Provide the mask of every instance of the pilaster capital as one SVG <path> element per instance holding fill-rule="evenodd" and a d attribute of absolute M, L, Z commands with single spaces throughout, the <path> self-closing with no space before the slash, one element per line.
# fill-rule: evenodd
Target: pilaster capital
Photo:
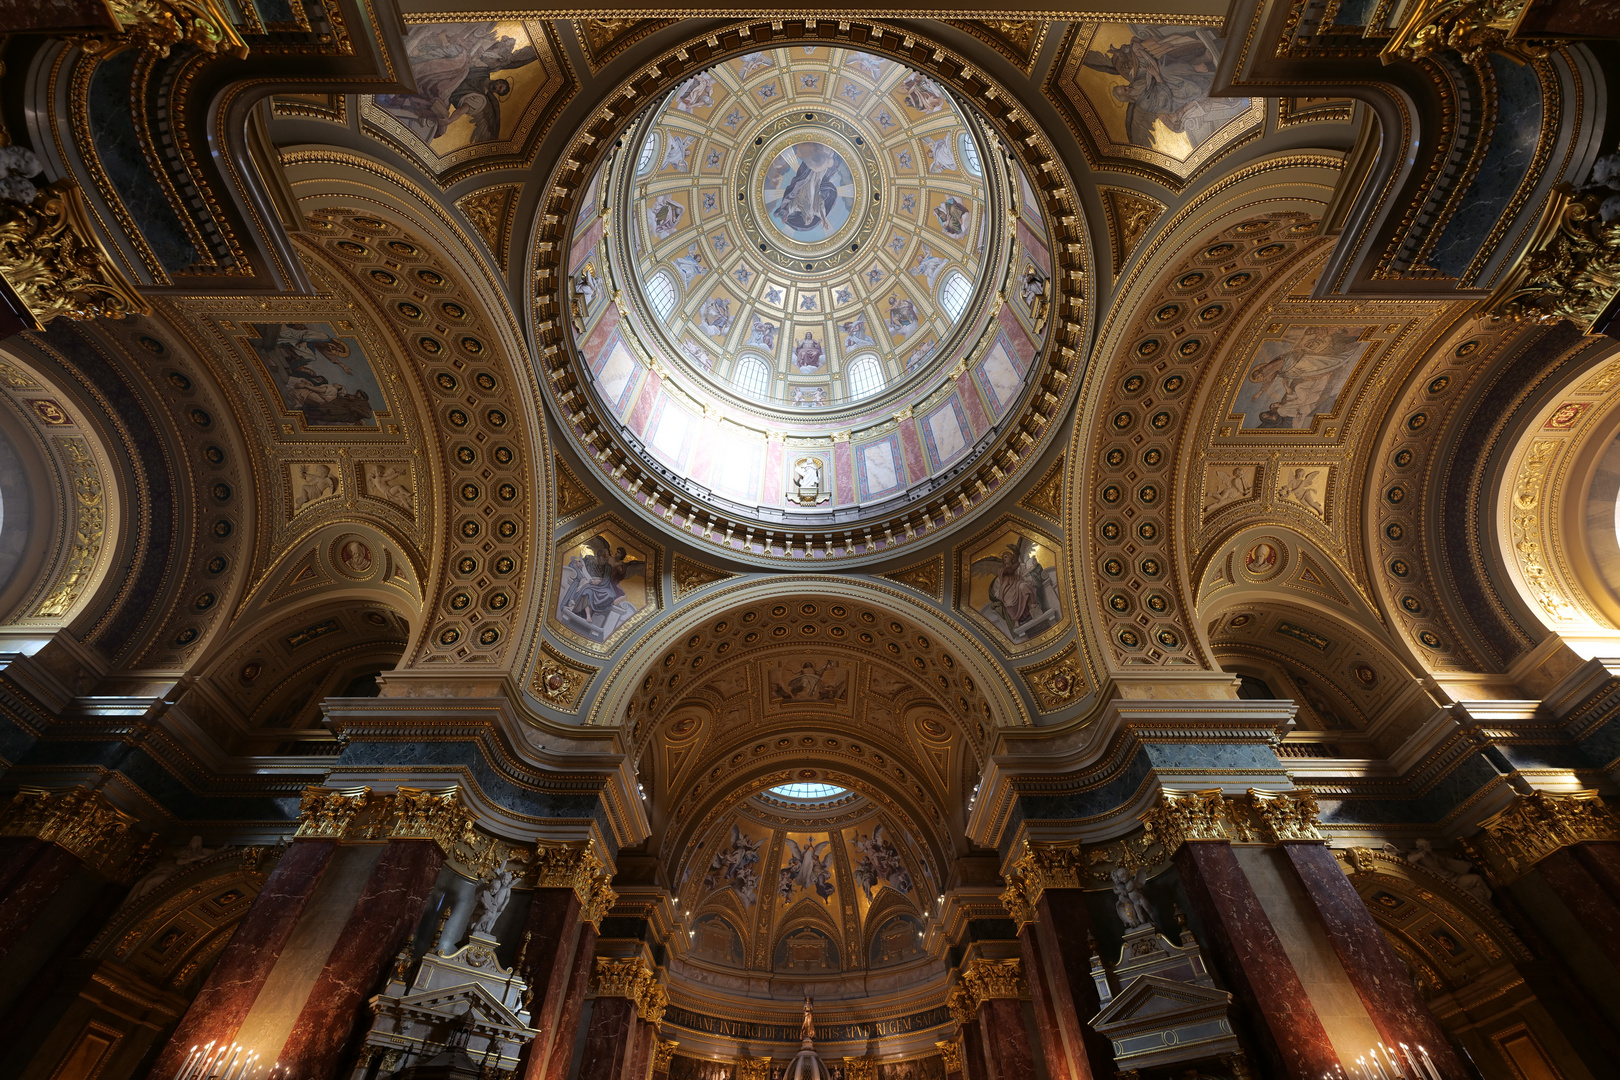
<path fill-rule="evenodd" d="M 946 1005 L 955 1024 L 962 1026 L 975 1022 L 977 1011 L 977 1005 L 965 984 L 959 982 L 948 991 Z"/>
<path fill-rule="evenodd" d="M 1595 790 L 1583 790 L 1563 795 L 1539 791 L 1517 796 L 1509 806 L 1481 823 L 1481 831 L 1471 841 L 1499 879 L 1507 883 L 1523 876 L 1540 860 L 1563 848 L 1588 841 L 1620 841 L 1620 822 Z"/>
<path fill-rule="evenodd" d="M 1235 838 L 1228 826 L 1232 810 L 1220 789 L 1193 791 L 1164 789 L 1156 806 L 1139 817 L 1148 836 L 1162 844 L 1166 852 L 1172 854 L 1186 841 L 1231 840 Z"/>
<path fill-rule="evenodd" d="M 136 830 L 137 819 L 113 806 L 102 793 L 81 785 L 64 789 L 22 787 L 0 817 L 0 835 L 35 838 L 59 846 L 103 877 L 123 883 L 132 880 L 148 859 L 158 840 L 155 834 L 143 835 Z"/>
<path fill-rule="evenodd" d="M 1319 809 L 1314 793 L 1307 790 L 1288 792 L 1264 792 L 1250 788 L 1246 806 L 1252 813 L 1261 835 L 1269 844 L 1292 840 L 1325 840 L 1319 829 Z"/>
<path fill-rule="evenodd" d="M 963 1073 L 961 1041 L 957 1038 L 934 1043 L 940 1052 L 945 1072 L 950 1073 Z"/>
<path fill-rule="evenodd" d="M 386 825 L 386 836 L 390 839 L 423 839 L 432 841 L 447 855 L 458 841 L 476 839 L 472 817 L 461 801 L 459 788 L 453 787 L 438 791 L 401 787 L 392 792 L 391 812 Z"/>
<path fill-rule="evenodd" d="M 370 788 L 332 789 L 312 786 L 304 789 L 301 800 L 296 837 L 343 839 L 355 818 L 370 803 L 371 793 Z"/>
<path fill-rule="evenodd" d="M 996 959 L 980 958 L 969 961 L 961 970 L 961 985 L 964 989 L 974 1015 L 985 1001 L 999 999 L 1021 1000 L 1030 996 L 1024 976 L 1021 958 Z"/>
<path fill-rule="evenodd" d="M 554 846 L 537 842 L 530 864 L 532 882 L 536 888 L 565 888 L 574 890 L 583 905 L 590 902 L 592 880 L 601 872 L 603 865 L 594 848 L 594 841 L 587 841 L 583 846 Z"/>
<path fill-rule="evenodd" d="M 1078 843 L 1062 844 L 1036 843 L 1024 838 L 1022 852 L 1006 871 L 1007 887 L 1001 895 L 1001 902 L 1019 927 L 1037 921 L 1036 906 L 1046 888 L 1080 888 L 1083 873 L 1081 848 Z"/>
<path fill-rule="evenodd" d="M 84 206 L 82 193 L 72 181 L 63 179 L 40 190 L 28 205 L 0 199 L 0 273 L 37 322 L 42 325 L 59 316 L 84 319 L 100 316 L 120 318 L 132 313 L 147 314 L 151 309 L 101 248 Z"/>
<path fill-rule="evenodd" d="M 618 897 L 606 876 L 597 876 L 590 879 L 588 899 L 582 899 L 581 920 L 589 923 L 599 931 L 602 919 L 613 906 Z"/>
<path fill-rule="evenodd" d="M 657 1039 L 654 1046 L 653 1057 L 653 1073 L 669 1072 L 673 1055 L 680 1043 L 676 1040 Z"/>
<path fill-rule="evenodd" d="M 846 1080 L 877 1080 L 877 1059 L 870 1056 L 846 1058 L 844 1063 Z"/>
<path fill-rule="evenodd" d="M 770 1080 L 771 1059 L 768 1055 L 761 1057 L 741 1057 L 737 1059 L 737 1080 Z"/>
<path fill-rule="evenodd" d="M 617 997 L 636 1001 L 640 996 L 643 982 L 651 980 L 652 974 L 642 957 L 595 957 L 589 990 L 596 997 Z"/>
<path fill-rule="evenodd" d="M 668 992 L 663 985 L 657 982 L 649 974 L 649 980 L 643 984 L 642 991 L 636 1002 L 638 1016 L 645 1022 L 656 1025 L 661 1023 L 669 1004 Z"/>
<path fill-rule="evenodd" d="M 1219 789 L 1191 791 L 1164 789 L 1156 806 L 1140 816 L 1148 838 L 1160 843 L 1168 857 L 1185 842 L 1222 840 L 1243 843 L 1274 843 L 1303 840 L 1325 840 L 1319 829 L 1319 809 L 1313 792 L 1303 789 L 1292 791 L 1266 791 L 1250 788 L 1243 799 L 1230 799 Z"/>

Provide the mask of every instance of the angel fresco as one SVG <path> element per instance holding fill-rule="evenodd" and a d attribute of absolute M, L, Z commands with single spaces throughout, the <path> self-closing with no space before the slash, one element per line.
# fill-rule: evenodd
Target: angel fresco
<path fill-rule="evenodd" d="M 375 426 L 375 412 L 386 408 L 374 374 L 356 339 L 341 337 L 329 323 L 290 323 L 253 325 L 258 337 L 253 343 L 278 389 L 287 410 L 300 412 L 309 426 Z"/>
<path fill-rule="evenodd" d="M 624 545 L 611 545 L 606 538 L 599 534 L 581 544 L 585 552 L 571 557 L 562 572 L 556 615 L 565 625 L 597 642 L 604 642 L 622 625 L 640 611 L 641 606 L 630 599 L 623 585 L 627 579 L 638 578 L 645 582 L 646 566 L 645 560 L 630 558 Z"/>
<path fill-rule="evenodd" d="M 830 864 L 831 839 L 818 842 L 810 835 L 802 845 L 791 837 L 787 839 L 787 861 L 779 870 L 778 893 L 784 901 L 791 901 L 795 892 L 811 889 L 824 901 L 835 892 Z"/>
<path fill-rule="evenodd" d="M 750 839 L 735 822 L 732 826 L 730 840 L 714 854 L 701 885 L 707 891 L 729 885 L 734 888 L 747 906 L 753 906 L 758 900 L 759 864 L 759 850 L 765 838 Z"/>
<path fill-rule="evenodd" d="M 513 36 L 497 33 L 496 22 L 424 24 L 412 28 L 406 39 L 407 60 L 418 90 L 414 95 L 385 94 L 376 96 L 375 103 L 428 146 L 447 134 L 456 121 L 466 117 L 473 126 L 464 146 L 501 139 L 501 106 L 513 90 L 511 78 L 493 76 L 498 72 L 509 72 L 540 61 L 534 44 L 521 46 Z"/>
<path fill-rule="evenodd" d="M 884 837 L 882 824 L 877 824 L 869 835 L 858 834 L 853 842 L 854 848 L 861 856 L 853 868 L 853 874 L 868 902 L 873 898 L 873 888 L 885 885 L 906 895 L 913 889 L 913 881 L 893 843 Z"/>
<path fill-rule="evenodd" d="M 1244 428 L 1309 429 L 1316 415 L 1332 411 L 1347 379 L 1371 343 L 1360 339 L 1367 328 L 1348 326 L 1293 327 L 1279 339 L 1263 342 L 1256 354 L 1255 361 L 1238 390 L 1234 411 L 1244 413 Z"/>
<path fill-rule="evenodd" d="M 1248 98 L 1209 98 L 1214 69 L 1221 56 L 1221 42 L 1212 28 L 1131 24 L 1132 37 L 1123 45 L 1111 45 L 1105 53 L 1088 49 L 1083 66 L 1120 77 L 1125 83 L 1111 87 L 1114 98 L 1125 105 L 1125 128 L 1130 144 L 1162 151 L 1160 125 L 1166 133 L 1184 135 L 1193 149 L 1201 145 L 1229 121 L 1249 107 Z"/>
<path fill-rule="evenodd" d="M 987 601 L 979 607 L 979 613 L 1015 643 L 1022 643 L 1051 626 L 1061 618 L 1056 567 L 1043 567 L 1039 559 L 1040 545 L 1026 536 L 1014 534 L 999 553 L 976 558 L 970 567 L 976 598 L 982 579 L 989 578 Z"/>
<path fill-rule="evenodd" d="M 953 239 L 963 239 L 968 231 L 971 212 L 968 204 L 954 195 L 950 195 L 934 209 L 935 218 L 939 221 L 941 230 L 945 235 Z"/>
<path fill-rule="evenodd" d="M 935 113 L 941 110 L 945 104 L 944 92 L 936 82 L 919 72 L 912 71 L 906 78 L 900 87 L 904 92 L 904 103 L 916 112 L 926 115 Z"/>

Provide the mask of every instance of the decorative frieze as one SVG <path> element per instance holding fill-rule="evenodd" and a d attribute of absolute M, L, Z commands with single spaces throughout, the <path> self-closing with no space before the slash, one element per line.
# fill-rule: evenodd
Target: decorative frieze
<path fill-rule="evenodd" d="M 35 838 L 61 847 L 101 876 L 120 882 L 131 882 L 145 865 L 157 844 L 156 834 L 144 835 L 136 830 L 137 819 L 113 806 L 102 793 L 81 785 L 67 789 L 21 788 L 0 818 L 0 836 Z"/>
<path fill-rule="evenodd" d="M 741 1057 L 737 1059 L 736 1080 L 770 1080 L 771 1059 L 768 1055 L 763 1057 Z"/>
<path fill-rule="evenodd" d="M 1563 848 L 1590 841 L 1620 841 L 1620 822 L 1594 789 L 1562 795 L 1539 791 L 1516 797 L 1513 803 L 1481 824 L 1481 832 L 1472 838 L 1471 846 L 1481 854 L 1499 881 L 1506 883 L 1523 876 L 1540 860 Z"/>
<path fill-rule="evenodd" d="M 296 836 L 356 841 L 403 839 L 424 839 L 432 841 L 448 854 L 459 844 L 465 849 L 480 848 L 481 834 L 474 829 L 472 818 L 460 800 L 459 788 L 452 787 L 436 791 L 402 787 L 391 792 L 377 793 L 368 788 L 335 789 L 312 787 L 304 789 Z"/>
<path fill-rule="evenodd" d="M 151 310 L 100 246 L 84 206 L 81 191 L 69 180 L 60 180 L 39 191 L 29 205 L 0 200 L 0 273 L 40 326 L 59 316 L 82 319 L 102 316 L 118 319 L 132 313 L 147 314 Z"/>

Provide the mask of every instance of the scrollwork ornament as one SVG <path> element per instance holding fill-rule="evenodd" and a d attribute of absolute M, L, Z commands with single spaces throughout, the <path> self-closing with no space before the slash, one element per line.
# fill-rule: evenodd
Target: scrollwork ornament
<path fill-rule="evenodd" d="M 86 212 L 81 191 L 71 180 L 59 180 L 40 190 L 29 205 L 0 200 L 0 273 L 40 326 L 60 316 L 86 320 L 99 316 L 120 319 L 132 313 L 147 314 L 151 309 L 102 250 Z"/>
<path fill-rule="evenodd" d="M 1499 881 L 1507 883 L 1524 875 L 1540 860 L 1563 848 L 1589 841 L 1620 841 L 1620 822 L 1595 790 L 1584 790 L 1562 795 L 1540 791 L 1518 796 L 1508 807 L 1483 822 L 1472 846 L 1484 855 Z"/>
<path fill-rule="evenodd" d="M 1620 220 L 1605 224 L 1598 211 L 1604 195 L 1595 192 L 1579 193 L 1567 183 L 1556 186 L 1541 222 L 1519 266 L 1513 270 L 1487 304 L 1487 310 L 1495 315 L 1541 322 L 1555 322 L 1566 318 L 1587 330 L 1620 292 Z"/>
<path fill-rule="evenodd" d="M 1249 806 L 1259 820 L 1262 837 L 1269 843 L 1293 840 L 1324 840 L 1319 830 L 1319 809 L 1314 793 L 1304 790 L 1288 793 L 1272 793 L 1250 789 L 1248 793 Z"/>
<path fill-rule="evenodd" d="M 1164 789 L 1157 806 L 1139 816 L 1149 837 L 1161 843 L 1167 854 L 1172 854 L 1186 841 L 1213 840 L 1230 840 L 1234 838 L 1230 830 L 1231 814 L 1227 802 L 1219 789 L 1192 791 Z"/>
<path fill-rule="evenodd" d="M 588 922 L 599 928 L 602 919 L 617 901 L 617 894 L 612 888 L 606 876 L 598 876 L 591 879 L 590 884 L 589 899 L 582 902 L 580 918 L 584 922 Z"/>
<path fill-rule="evenodd" d="M 656 1074 L 669 1072 L 674 1054 L 679 1045 L 678 1040 L 671 1040 L 657 1039 L 654 1046 L 652 1071 Z"/>
<path fill-rule="evenodd" d="M 109 7 L 122 29 L 119 39 L 135 43 L 159 56 L 167 56 L 174 45 L 187 44 L 206 54 L 227 54 L 243 60 L 249 53 L 249 48 L 236 31 L 229 17 L 211 0 L 109 0 Z"/>
<path fill-rule="evenodd" d="M 1545 57 L 1548 51 L 1542 46 L 1509 38 L 1530 0 L 1417 0 L 1410 8 L 1395 33 L 1382 50 L 1380 58 L 1385 65 L 1400 59 L 1415 61 L 1453 49 L 1468 63 L 1473 63 L 1487 52 L 1499 52 L 1519 62 Z"/>
<path fill-rule="evenodd" d="M 156 850 L 158 839 L 155 834 L 143 835 L 136 830 L 137 819 L 113 806 L 104 794 L 81 785 L 66 789 L 21 788 L 0 817 L 0 835 L 33 838 L 59 846 L 106 879 L 127 883 L 135 878 Z"/>
<path fill-rule="evenodd" d="M 370 788 L 339 790 L 311 786 L 303 790 L 296 836 L 316 838 L 343 838 L 354 819 L 367 805 L 370 799 Z"/>

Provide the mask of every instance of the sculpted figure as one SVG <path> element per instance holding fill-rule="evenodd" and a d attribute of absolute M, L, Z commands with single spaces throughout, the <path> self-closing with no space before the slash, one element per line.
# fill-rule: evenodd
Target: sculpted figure
<path fill-rule="evenodd" d="M 470 930 L 474 934 L 488 935 L 509 901 L 516 874 L 504 868 L 499 870 L 490 878 L 481 883 L 477 891 Z"/>

